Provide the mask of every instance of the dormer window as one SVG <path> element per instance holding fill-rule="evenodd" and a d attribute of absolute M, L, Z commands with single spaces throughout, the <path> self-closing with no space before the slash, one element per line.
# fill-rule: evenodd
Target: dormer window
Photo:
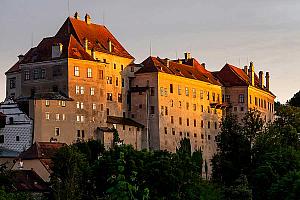
<path fill-rule="evenodd" d="M 56 44 L 53 44 L 52 47 L 52 58 L 59 58 L 60 57 L 62 53 L 63 45 L 60 43 Z"/>

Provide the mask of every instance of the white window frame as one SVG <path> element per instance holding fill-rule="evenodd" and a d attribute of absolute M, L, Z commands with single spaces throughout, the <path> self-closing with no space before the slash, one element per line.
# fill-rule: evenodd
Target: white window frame
<path fill-rule="evenodd" d="M 45 118 L 46 120 L 50 120 L 50 113 L 48 112 L 45 113 Z"/>
<path fill-rule="evenodd" d="M 87 70 L 87 78 L 92 78 L 92 70 L 93 69 L 89 68 Z"/>
<path fill-rule="evenodd" d="M 75 77 L 79 77 L 80 75 L 80 71 L 79 66 L 74 66 L 74 75 Z"/>
<path fill-rule="evenodd" d="M 95 95 L 95 89 L 96 88 L 92 87 L 90 89 L 90 94 L 91 96 Z"/>

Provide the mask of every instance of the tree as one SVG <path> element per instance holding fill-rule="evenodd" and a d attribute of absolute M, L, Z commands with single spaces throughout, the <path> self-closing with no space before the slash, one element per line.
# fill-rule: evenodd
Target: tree
<path fill-rule="evenodd" d="M 234 181 L 233 185 L 230 186 L 225 188 L 225 195 L 226 199 L 235 200 L 252 200 L 252 192 L 248 184 L 247 178 L 245 175 L 241 174 L 239 178 Z"/>
<path fill-rule="evenodd" d="M 288 102 L 289 105 L 296 107 L 300 107 L 300 90 L 295 94 L 294 95 Z"/>
<path fill-rule="evenodd" d="M 88 186 L 89 186 L 88 182 L 89 178 L 88 169 L 89 171 L 88 163 L 84 155 L 78 151 L 78 148 L 75 145 L 63 147 L 59 149 L 56 155 L 53 159 L 53 165 L 52 169 L 53 173 L 51 175 L 51 184 L 54 191 L 54 198 L 57 199 L 74 200 L 79 199 L 83 199 L 86 194 L 89 190 Z"/>

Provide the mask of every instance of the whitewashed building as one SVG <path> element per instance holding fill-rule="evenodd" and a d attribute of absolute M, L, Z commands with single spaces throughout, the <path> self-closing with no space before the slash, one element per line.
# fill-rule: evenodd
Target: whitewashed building
<path fill-rule="evenodd" d="M 18 104 L 11 99 L 7 98 L 4 102 L 0 103 L 0 113 L 1 117 L 0 122 L 0 148 L 8 149 L 14 151 L 21 152 L 28 149 L 32 144 L 33 122 L 24 112 L 19 109 Z"/>

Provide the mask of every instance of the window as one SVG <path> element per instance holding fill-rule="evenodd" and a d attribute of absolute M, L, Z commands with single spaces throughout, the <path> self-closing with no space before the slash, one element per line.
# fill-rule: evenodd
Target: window
<path fill-rule="evenodd" d="M 220 94 L 217 94 L 217 101 L 219 104 L 220 100 Z"/>
<path fill-rule="evenodd" d="M 38 69 L 34 69 L 34 80 L 38 79 L 39 77 L 39 70 Z"/>
<path fill-rule="evenodd" d="M 118 77 L 116 77 L 116 86 L 118 86 Z"/>
<path fill-rule="evenodd" d="M 207 106 L 207 110 L 209 114 L 210 112 L 210 106 Z"/>
<path fill-rule="evenodd" d="M 208 136 L 208 140 L 211 140 L 211 136 L 209 134 Z"/>
<path fill-rule="evenodd" d="M 81 132 L 81 137 L 84 138 L 85 136 L 85 131 L 83 129 Z"/>
<path fill-rule="evenodd" d="M 118 95 L 118 102 L 121 103 L 122 103 L 122 94 L 120 92 Z"/>
<path fill-rule="evenodd" d="M 80 137 L 80 132 L 82 131 L 78 130 L 77 131 L 77 137 Z"/>
<path fill-rule="evenodd" d="M 60 119 L 60 114 L 56 114 L 55 116 L 57 117 L 55 117 L 56 121 L 59 121 Z"/>
<path fill-rule="evenodd" d="M 82 122 L 84 122 L 84 118 L 85 120 L 84 116 L 80 116 L 81 123 Z"/>
<path fill-rule="evenodd" d="M 182 136 L 182 132 L 180 132 L 180 136 Z"/>
<path fill-rule="evenodd" d="M 113 68 L 116 69 L 116 64 L 114 62 Z"/>
<path fill-rule="evenodd" d="M 96 103 L 93 103 L 92 105 L 92 109 L 95 110 L 96 110 Z"/>
<path fill-rule="evenodd" d="M 207 100 L 211 99 L 210 98 L 210 94 L 208 90 L 207 92 Z"/>
<path fill-rule="evenodd" d="M 203 99 L 203 90 L 200 90 L 200 99 Z"/>
<path fill-rule="evenodd" d="M 204 112 L 204 107 L 205 106 L 201 105 L 201 112 Z"/>
<path fill-rule="evenodd" d="M 186 96 L 189 96 L 189 88 L 187 87 L 185 87 L 185 92 Z"/>
<path fill-rule="evenodd" d="M 48 107 L 50 106 L 50 100 L 45 100 L 45 104 L 47 108 Z"/>
<path fill-rule="evenodd" d="M 155 109 L 154 106 L 151 106 L 150 109 L 150 114 L 154 114 L 155 113 Z"/>
<path fill-rule="evenodd" d="M 163 117 L 164 113 L 164 106 L 161 106 L 161 114 Z"/>
<path fill-rule="evenodd" d="M 29 70 L 25 70 L 27 71 L 24 71 L 25 76 L 25 80 L 30 80 L 30 74 Z"/>
<path fill-rule="evenodd" d="M 107 93 L 107 100 L 112 101 L 112 93 Z"/>
<path fill-rule="evenodd" d="M 190 136 L 189 132 L 185 133 L 187 134 L 187 137 L 191 137 Z"/>
<path fill-rule="evenodd" d="M 214 103 L 215 101 L 215 93 L 212 93 L 212 99 Z"/>
<path fill-rule="evenodd" d="M 103 70 L 99 70 L 99 79 L 102 80 L 103 80 L 104 77 Z"/>
<path fill-rule="evenodd" d="M 217 122 L 215 122 L 215 129 L 217 129 Z"/>
<path fill-rule="evenodd" d="M 237 107 L 234 107 L 234 111 L 236 112 L 237 111 Z"/>
<path fill-rule="evenodd" d="M 205 121 L 201 120 L 201 128 L 204 128 L 204 122 Z"/>
<path fill-rule="evenodd" d="M 171 116 L 171 124 L 175 123 L 174 122 L 174 118 L 175 117 Z"/>
<path fill-rule="evenodd" d="M 197 125 L 196 119 L 194 119 L 194 127 L 198 126 Z"/>
<path fill-rule="evenodd" d="M 173 93 L 173 84 L 170 84 L 170 93 Z"/>
<path fill-rule="evenodd" d="M 257 97 L 255 97 L 255 104 L 257 107 Z"/>
<path fill-rule="evenodd" d="M 84 94 L 84 87 L 82 85 L 80 88 L 80 94 Z"/>
<path fill-rule="evenodd" d="M 250 104 L 252 104 L 252 96 L 250 94 Z"/>
<path fill-rule="evenodd" d="M 79 67 L 77 66 L 75 66 L 74 69 L 74 76 L 79 77 L 80 75 Z"/>
<path fill-rule="evenodd" d="M 182 119 L 183 118 L 179 117 L 179 124 L 182 125 Z"/>
<path fill-rule="evenodd" d="M 65 121 L 66 119 L 66 118 L 65 114 L 62 114 L 62 120 Z"/>
<path fill-rule="evenodd" d="M 90 95 L 93 95 L 91 96 L 95 95 L 95 88 L 91 87 L 93 88 L 90 88 Z"/>
<path fill-rule="evenodd" d="M 195 139 L 197 136 L 197 134 L 195 132 L 194 135 Z"/>
<path fill-rule="evenodd" d="M 162 87 L 160 87 L 160 92 L 161 96 L 164 96 L 164 88 Z"/>
<path fill-rule="evenodd" d="M 84 105 L 82 101 L 80 104 L 80 109 L 83 109 L 84 107 Z"/>
<path fill-rule="evenodd" d="M 241 106 L 240 111 L 244 111 L 244 107 L 242 107 Z"/>
<path fill-rule="evenodd" d="M 189 126 L 189 118 L 187 118 L 187 126 Z"/>
<path fill-rule="evenodd" d="M 181 95 L 181 87 L 182 86 L 178 85 L 178 95 Z"/>
<path fill-rule="evenodd" d="M 239 103 L 244 103 L 244 94 L 239 94 Z"/>
<path fill-rule="evenodd" d="M 131 67 L 131 72 L 134 72 L 134 67 Z"/>
<path fill-rule="evenodd" d="M 164 127 L 164 131 L 166 135 L 167 133 L 167 127 Z"/>
<path fill-rule="evenodd" d="M 230 102 L 230 95 L 225 95 L 225 102 L 231 103 Z"/>
<path fill-rule="evenodd" d="M 172 128 L 172 135 L 175 135 L 175 128 Z"/>
<path fill-rule="evenodd" d="M 204 134 L 201 134 L 201 139 L 204 139 Z"/>
<path fill-rule="evenodd" d="M 193 110 L 196 111 L 196 104 L 193 104 Z"/>
<path fill-rule="evenodd" d="M 168 113 L 168 107 L 165 107 L 165 114 L 167 117 Z"/>
<path fill-rule="evenodd" d="M 125 87 L 125 81 L 123 77 L 122 80 L 122 87 Z"/>
<path fill-rule="evenodd" d="M 210 121 L 208 121 L 208 129 L 210 129 Z"/>
<path fill-rule="evenodd" d="M 50 113 L 48 112 L 46 112 L 45 115 L 46 120 L 49 120 L 50 118 Z"/>
<path fill-rule="evenodd" d="M 186 105 L 186 109 L 189 110 L 189 103 L 187 101 Z"/>
<path fill-rule="evenodd" d="M 18 136 L 16 136 L 16 141 L 20 141 L 20 137 Z"/>
<path fill-rule="evenodd" d="M 182 104 L 180 100 L 179 103 L 179 108 L 181 108 Z"/>
<path fill-rule="evenodd" d="M 174 101 L 172 99 L 171 101 L 171 107 L 175 106 L 174 105 Z"/>
<path fill-rule="evenodd" d="M 107 84 L 112 84 L 112 77 L 107 76 Z"/>
<path fill-rule="evenodd" d="M 194 98 L 196 98 L 196 89 L 194 88 L 192 89 L 193 97 Z"/>
<path fill-rule="evenodd" d="M 106 112 L 107 110 L 107 115 L 111 114 L 110 113 L 110 111 L 108 107 L 107 109 Z"/>
<path fill-rule="evenodd" d="M 80 87 L 78 86 L 76 86 L 75 91 L 76 94 L 79 94 L 80 92 Z"/>
<path fill-rule="evenodd" d="M 80 116 L 78 114 L 76 117 L 76 121 L 79 122 L 80 122 Z"/>
<path fill-rule="evenodd" d="M 124 67 L 125 66 L 121 65 L 121 71 L 123 71 Z"/>
<path fill-rule="evenodd" d="M 15 78 L 11 78 L 10 77 L 9 82 L 10 89 L 12 89 L 16 88 L 16 78 L 14 77 Z"/>
<path fill-rule="evenodd" d="M 87 70 L 87 78 L 92 78 L 92 70 L 93 69 L 89 68 Z"/>
<path fill-rule="evenodd" d="M 80 102 L 76 102 L 76 105 L 77 109 L 80 109 Z"/>
<path fill-rule="evenodd" d="M 55 129 L 55 136 L 59 136 L 60 134 L 60 129 L 61 128 L 57 127 Z"/>

